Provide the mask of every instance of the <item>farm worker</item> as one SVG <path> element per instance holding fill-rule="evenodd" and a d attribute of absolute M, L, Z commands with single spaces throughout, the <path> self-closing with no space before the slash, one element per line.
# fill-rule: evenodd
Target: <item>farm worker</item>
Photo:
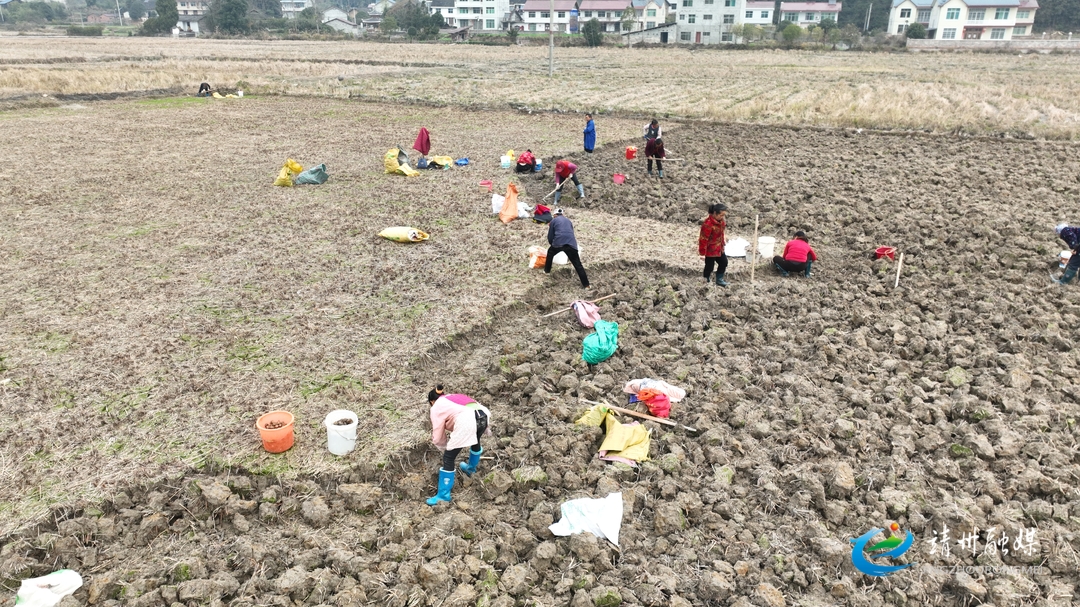
<path fill-rule="evenodd" d="M 662 165 L 662 159 L 666 157 L 663 140 L 659 138 L 651 141 L 646 145 L 647 171 L 648 175 L 652 176 L 652 167 L 654 158 L 655 158 L 659 179 L 664 177 Z"/>
<path fill-rule="evenodd" d="M 199 90 L 197 94 L 198 97 L 206 97 L 210 96 L 211 88 L 209 84 L 203 81 L 200 85 Z"/>
<path fill-rule="evenodd" d="M 465 394 L 446 394 L 440 396 L 431 403 L 430 417 L 432 425 L 432 442 L 443 451 L 442 464 L 439 473 L 438 487 L 436 495 L 426 500 L 427 504 L 433 506 L 441 502 L 449 502 L 455 478 L 455 462 L 462 449 L 470 446 L 468 461 L 461 463 L 460 468 L 468 477 L 475 473 L 483 450 L 480 444 L 481 437 L 488 430 L 490 415 L 490 411 Z M 437 386 L 435 392 L 441 387 Z"/>
<path fill-rule="evenodd" d="M 718 286 L 725 287 L 729 285 L 724 280 L 728 261 L 725 251 L 726 205 L 719 203 L 711 205 L 708 210 L 709 214 L 701 226 L 699 237 L 699 254 L 705 262 L 703 273 L 707 284 L 710 279 L 715 264 L 716 270 L 715 282 Z"/>
<path fill-rule="evenodd" d="M 808 239 L 803 231 L 799 230 L 794 235 L 793 239 L 787 242 L 781 255 L 773 258 L 775 268 L 784 276 L 789 276 L 790 272 L 803 273 L 806 277 L 810 276 L 812 262 L 817 261 L 817 255 L 808 243 Z"/>
<path fill-rule="evenodd" d="M 544 269 L 545 273 L 550 273 L 554 256 L 561 252 L 566 254 L 567 258 L 573 266 L 580 280 L 582 287 L 588 288 L 590 284 L 580 259 L 573 226 L 560 207 L 553 210 L 553 217 L 549 224 L 548 237 L 549 247 L 547 251 Z"/>
<path fill-rule="evenodd" d="M 536 163 L 535 158 L 531 150 L 527 150 L 518 156 L 516 163 L 515 171 L 518 173 L 530 173 L 534 172 Z"/>
<path fill-rule="evenodd" d="M 1055 227 L 1057 233 L 1068 245 L 1072 253 L 1066 266 L 1065 270 L 1060 279 L 1055 280 L 1056 283 L 1062 285 L 1068 284 L 1075 277 L 1080 266 L 1080 227 L 1071 226 L 1063 223 Z"/>
<path fill-rule="evenodd" d="M 587 114 L 585 115 L 587 122 L 584 132 L 584 151 L 588 153 L 592 153 L 595 147 L 596 139 L 596 131 L 594 121 L 591 114 Z"/>
<path fill-rule="evenodd" d="M 566 160 L 560 160 L 556 162 L 555 171 L 555 179 L 557 188 L 568 178 L 576 185 L 579 195 L 579 200 L 585 197 L 583 186 L 575 175 L 578 169 L 576 165 Z M 554 202 L 557 206 L 561 195 L 561 189 L 555 189 Z"/>
<path fill-rule="evenodd" d="M 444 388 L 443 384 L 437 384 L 434 389 L 430 390 L 428 396 L 429 406 L 434 404 L 435 401 L 440 397 L 444 395 Z"/>
<path fill-rule="evenodd" d="M 658 120 L 654 118 L 651 122 L 644 127 L 644 134 L 643 136 L 646 142 L 648 146 L 648 142 L 657 139 L 662 138 L 662 130 L 659 125 Z"/>

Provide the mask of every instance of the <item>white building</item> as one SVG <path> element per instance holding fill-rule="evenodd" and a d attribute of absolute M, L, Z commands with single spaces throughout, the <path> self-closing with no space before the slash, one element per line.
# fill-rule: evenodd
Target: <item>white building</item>
<path fill-rule="evenodd" d="M 455 28 L 469 27 L 471 32 L 496 32 L 508 29 L 508 24 L 513 20 L 511 8 L 511 0 L 429 0 L 428 9 L 430 14 L 441 13 L 447 26 Z"/>
<path fill-rule="evenodd" d="M 315 6 L 314 5 L 312 0 L 281 0 L 281 6 L 282 14 L 283 18 L 294 19 L 306 8 Z"/>
<path fill-rule="evenodd" d="M 360 26 L 349 19 L 349 14 L 338 8 L 331 8 L 323 11 L 322 16 L 322 24 L 336 31 L 350 34 L 355 37 L 359 37 L 363 34 Z"/>
<path fill-rule="evenodd" d="M 195 0 L 189 1 L 185 0 L 176 2 L 179 17 L 180 15 L 182 22 L 184 17 L 205 15 L 209 8 L 208 0 Z M 185 30 L 181 27 L 181 31 L 191 31 Z"/>
<path fill-rule="evenodd" d="M 635 11 L 635 25 L 632 31 L 650 30 L 666 23 L 669 10 L 667 3 L 663 0 L 632 0 L 631 4 Z M 658 37 L 659 32 L 655 33 Z"/>
<path fill-rule="evenodd" d="M 780 20 L 794 23 L 804 28 L 810 25 L 818 25 L 824 19 L 831 18 L 834 22 L 838 22 L 838 17 L 842 7 L 842 3 L 835 0 L 830 0 L 826 2 L 780 2 Z"/>
<path fill-rule="evenodd" d="M 1036 0 L 933 0 L 928 8 L 924 4 L 925 0 L 894 0 L 889 21 L 889 33 L 903 35 L 912 23 L 919 22 L 927 26 L 927 39 L 950 40 L 1009 40 L 1016 36 L 1030 36 L 1038 4 Z"/>
<path fill-rule="evenodd" d="M 741 22 L 745 24 L 752 24 L 761 27 L 772 25 L 773 21 L 775 7 L 775 3 L 771 1 L 750 0 L 746 0 L 743 8 Z"/>
<path fill-rule="evenodd" d="M 630 0 L 581 0 L 578 19 L 579 27 L 589 20 L 596 19 L 600 22 L 602 31 L 609 33 L 621 32 L 622 13 L 630 6 Z M 547 32 L 550 25 L 550 0 L 527 0 L 523 8 L 525 30 Z M 555 32 L 569 32 L 570 11 L 574 9 L 575 0 L 555 0 Z"/>

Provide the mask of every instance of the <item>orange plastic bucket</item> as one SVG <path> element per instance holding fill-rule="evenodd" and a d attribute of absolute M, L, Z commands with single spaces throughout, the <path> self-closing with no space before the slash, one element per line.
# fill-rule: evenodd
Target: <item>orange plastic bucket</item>
<path fill-rule="evenodd" d="M 281 453 L 291 448 L 294 443 L 294 416 L 288 411 L 274 411 L 265 414 L 258 418 L 256 425 L 266 451 L 272 453 Z"/>
<path fill-rule="evenodd" d="M 613 174 L 613 180 L 615 184 L 623 184 L 625 180 L 626 176 L 625 174 L 621 174 L 615 173 L 617 174 Z"/>
<path fill-rule="evenodd" d="M 629 146 L 626 148 L 625 155 L 627 160 L 632 160 L 636 158 L 637 148 L 633 146 Z"/>

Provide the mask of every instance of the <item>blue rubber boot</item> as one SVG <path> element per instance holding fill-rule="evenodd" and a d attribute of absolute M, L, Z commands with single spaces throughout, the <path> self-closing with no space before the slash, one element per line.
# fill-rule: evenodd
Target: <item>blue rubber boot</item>
<path fill-rule="evenodd" d="M 455 477 L 455 471 L 439 470 L 438 489 L 436 495 L 426 500 L 426 503 L 431 506 L 434 506 L 441 502 L 451 502 L 451 491 L 454 485 Z"/>
<path fill-rule="evenodd" d="M 577 188 L 579 195 L 579 199 L 584 199 L 585 197 L 584 188 L 582 184 L 577 184 Z"/>
<path fill-rule="evenodd" d="M 804 277 L 809 278 L 811 275 L 811 270 L 812 262 L 809 260 L 807 260 L 806 265 L 806 267 L 804 271 Z"/>
<path fill-rule="evenodd" d="M 715 282 L 717 286 L 723 287 L 727 287 L 729 283 L 724 280 L 724 274 L 717 272 L 715 278 Z"/>
<path fill-rule="evenodd" d="M 561 190 L 556 190 L 554 193 L 554 206 L 558 206 L 559 205 L 559 201 L 561 194 Z"/>
<path fill-rule="evenodd" d="M 483 451 L 482 447 L 477 446 L 478 451 L 472 451 L 470 448 L 468 461 L 460 463 L 460 468 L 466 475 L 470 477 L 475 473 L 480 461 L 480 457 Z"/>
<path fill-rule="evenodd" d="M 1064 272 L 1060 279 L 1055 279 L 1054 282 L 1060 285 L 1066 285 L 1070 282 L 1075 278 L 1077 274 L 1077 268 L 1066 267 Z"/>
<path fill-rule="evenodd" d="M 774 266 L 779 272 L 782 276 L 786 277 L 790 275 L 788 271 L 787 271 L 777 263 L 774 262 Z"/>

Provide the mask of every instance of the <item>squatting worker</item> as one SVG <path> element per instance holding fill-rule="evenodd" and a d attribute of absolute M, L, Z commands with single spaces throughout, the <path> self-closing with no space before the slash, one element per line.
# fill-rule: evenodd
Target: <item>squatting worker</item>
<path fill-rule="evenodd" d="M 584 190 L 576 175 L 578 166 L 566 160 L 558 160 L 555 166 L 555 180 L 557 189 L 554 194 L 554 204 L 558 205 L 561 194 L 561 188 L 558 187 L 567 179 L 569 179 L 576 185 L 579 195 L 579 199 L 584 199 Z"/>
<path fill-rule="evenodd" d="M 802 273 L 809 278 L 812 262 L 817 261 L 817 255 L 808 243 L 808 239 L 804 231 L 800 230 L 794 233 L 793 239 L 787 242 L 782 254 L 773 258 L 774 266 L 782 275 L 787 276 L 792 272 Z"/>
<path fill-rule="evenodd" d="M 462 449 L 470 446 L 468 461 L 461 463 L 460 468 L 469 477 L 476 471 L 483 450 L 480 444 L 481 436 L 489 430 L 490 411 L 468 396 L 463 394 L 443 394 L 431 402 L 430 417 L 432 425 L 432 442 L 443 451 L 442 465 L 439 472 L 438 487 L 436 495 L 426 500 L 427 504 L 433 506 L 441 502 L 450 502 L 455 478 L 455 462 Z M 437 386 L 435 392 L 442 386 Z"/>
<path fill-rule="evenodd" d="M 1063 223 L 1055 227 L 1057 233 L 1067 244 L 1072 254 L 1060 279 L 1054 279 L 1056 283 L 1062 285 L 1068 284 L 1072 279 L 1076 277 L 1078 269 L 1080 269 L 1080 227 L 1070 226 L 1067 224 Z"/>
<path fill-rule="evenodd" d="M 587 121 L 585 128 L 583 132 L 584 138 L 583 144 L 585 152 L 592 153 L 595 147 L 596 139 L 596 133 L 595 124 L 591 114 L 586 113 L 585 117 Z"/>
<path fill-rule="evenodd" d="M 547 251 L 544 269 L 545 273 L 550 273 L 554 256 L 561 252 L 566 254 L 567 258 L 573 266 L 580 280 L 582 287 L 588 288 L 590 284 L 584 268 L 580 260 L 577 243 L 573 226 L 561 207 L 553 210 L 553 218 L 549 224 L 548 237 L 549 247 Z"/>
<path fill-rule="evenodd" d="M 699 254 L 705 261 L 703 273 L 706 283 L 708 283 L 714 267 L 716 267 L 716 274 L 715 281 L 718 286 L 725 287 L 729 285 L 724 279 L 728 262 L 725 252 L 726 205 L 717 202 L 708 208 L 709 215 L 704 221 L 701 227 L 699 237 Z"/>
<path fill-rule="evenodd" d="M 659 178 L 663 178 L 664 174 L 662 164 L 662 159 L 666 157 L 663 140 L 658 138 L 649 142 L 646 146 L 647 168 L 647 174 L 651 176 L 652 172 L 653 161 L 655 160 Z"/>
<path fill-rule="evenodd" d="M 536 162 L 534 154 L 528 148 L 526 151 L 518 156 L 515 169 L 516 173 L 531 173 L 535 171 Z"/>

